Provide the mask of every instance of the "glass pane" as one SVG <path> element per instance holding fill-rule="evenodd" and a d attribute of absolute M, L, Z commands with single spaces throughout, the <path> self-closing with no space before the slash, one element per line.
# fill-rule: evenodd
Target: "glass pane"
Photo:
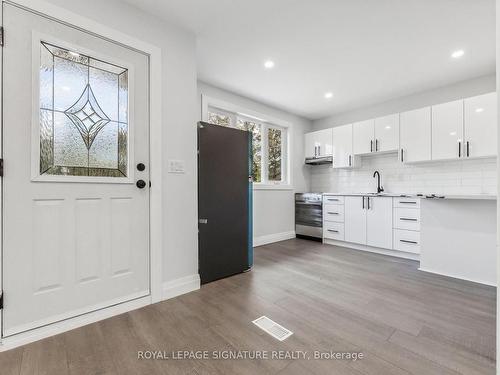
<path fill-rule="evenodd" d="M 252 152 L 253 156 L 252 165 L 252 172 L 253 182 L 258 183 L 262 181 L 261 175 L 262 153 L 262 143 L 261 128 L 260 124 L 248 121 L 245 121 L 245 125 L 248 130 L 252 133 Z"/>
<path fill-rule="evenodd" d="M 269 181 L 282 181 L 282 173 L 281 169 L 282 163 L 282 131 L 278 129 L 270 128 L 268 130 L 268 177 Z"/>
<path fill-rule="evenodd" d="M 229 115 L 213 112 L 209 112 L 208 115 L 208 121 L 209 123 L 223 126 L 227 126 L 230 127 L 231 125 L 231 119 Z"/>
<path fill-rule="evenodd" d="M 128 170 L 128 73 L 127 69 L 82 55 L 66 49 L 42 42 L 41 48 L 40 83 L 40 174 L 84 176 L 126 177 Z"/>

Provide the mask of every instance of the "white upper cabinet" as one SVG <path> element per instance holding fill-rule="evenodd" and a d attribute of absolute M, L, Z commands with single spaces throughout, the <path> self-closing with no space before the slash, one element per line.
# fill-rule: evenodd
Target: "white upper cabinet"
<path fill-rule="evenodd" d="M 438 105 L 432 107 L 432 160 L 438 160 L 455 159 L 463 156 L 463 131 L 464 125 L 463 112 L 463 99 Z"/>
<path fill-rule="evenodd" d="M 333 164 L 333 168 L 348 168 L 353 167 L 355 163 L 353 155 L 353 130 L 352 124 L 331 128 L 332 132 Z"/>
<path fill-rule="evenodd" d="M 398 150 L 399 144 L 399 124 L 400 118 L 399 113 L 377 118 L 374 121 L 375 134 L 374 147 L 374 151 L 379 152 L 383 152 L 394 151 Z"/>
<path fill-rule="evenodd" d="M 332 156 L 332 129 L 326 129 L 318 131 L 305 134 L 305 157 L 307 158 L 328 156 Z"/>
<path fill-rule="evenodd" d="M 464 112 L 465 116 L 464 125 L 464 157 L 476 157 L 497 156 L 497 94 L 494 92 L 487 94 L 469 98 L 464 100 Z"/>
<path fill-rule="evenodd" d="M 400 161 L 407 163 L 431 160 L 431 107 L 426 107 L 420 109 L 404 112 L 400 114 L 400 150 L 399 157 Z"/>
<path fill-rule="evenodd" d="M 374 120 L 367 120 L 353 123 L 353 154 L 358 155 L 367 154 L 375 151 L 374 138 L 375 140 Z"/>

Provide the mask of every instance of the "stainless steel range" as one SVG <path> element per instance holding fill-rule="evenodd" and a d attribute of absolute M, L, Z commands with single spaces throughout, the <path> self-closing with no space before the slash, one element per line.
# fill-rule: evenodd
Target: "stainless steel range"
<path fill-rule="evenodd" d="M 295 193 L 295 225 L 296 237 L 318 240 L 322 240 L 322 193 Z"/>

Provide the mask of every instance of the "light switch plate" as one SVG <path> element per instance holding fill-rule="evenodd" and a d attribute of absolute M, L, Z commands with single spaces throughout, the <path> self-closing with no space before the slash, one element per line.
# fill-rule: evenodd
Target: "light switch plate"
<path fill-rule="evenodd" d="M 168 162 L 168 173 L 176 173 L 181 174 L 185 173 L 185 161 L 183 160 L 175 160 L 169 159 Z"/>

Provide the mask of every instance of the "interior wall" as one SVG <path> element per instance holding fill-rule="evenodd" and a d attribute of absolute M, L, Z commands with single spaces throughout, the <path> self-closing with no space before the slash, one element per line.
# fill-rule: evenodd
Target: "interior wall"
<path fill-rule="evenodd" d="M 162 256 L 163 278 L 164 282 L 198 274 L 197 228 L 196 123 L 196 43 L 194 35 L 164 22 L 122 2 L 115 0 L 48 0 L 52 3 L 136 38 L 159 47 L 162 52 L 162 76 L 151 79 L 162 79 L 162 112 L 163 130 L 162 139 L 156 140 L 161 143 L 164 152 L 162 165 L 166 166 L 168 159 L 184 160 L 186 173 L 182 174 L 170 174 L 163 170 L 163 252 Z"/>
<path fill-rule="evenodd" d="M 254 241 L 257 244 L 292 233 L 294 229 L 294 193 L 308 191 L 310 177 L 308 168 L 304 166 L 303 160 L 304 154 L 304 133 L 311 131 L 311 121 L 238 95 L 215 87 L 198 80 L 198 118 L 201 119 L 201 98 L 202 94 L 218 99 L 270 116 L 284 120 L 292 124 L 290 130 L 291 160 L 292 189 L 284 190 L 264 190 L 254 189 L 253 205 Z"/>
<path fill-rule="evenodd" d="M 495 91 L 496 87 L 496 77 L 494 73 L 490 75 L 483 76 L 427 91 L 422 92 L 366 107 L 361 108 L 327 117 L 313 121 L 313 129 L 318 130 L 351 123 L 354 122 L 420 108 L 431 105 L 460 99 L 466 97 L 474 96 L 490 92 Z"/>

